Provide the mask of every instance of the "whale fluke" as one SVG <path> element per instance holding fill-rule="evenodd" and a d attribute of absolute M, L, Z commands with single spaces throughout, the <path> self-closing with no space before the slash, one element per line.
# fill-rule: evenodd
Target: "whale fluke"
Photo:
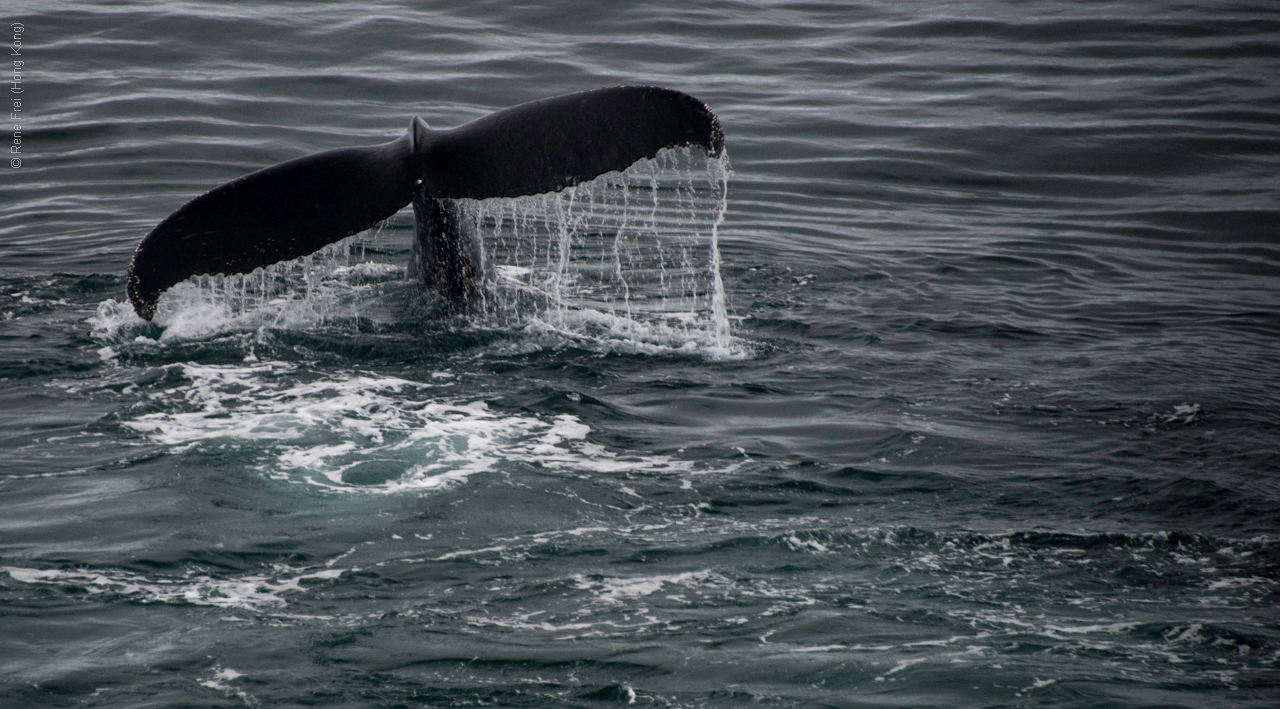
<path fill-rule="evenodd" d="M 373 226 L 415 200 L 440 200 L 445 206 L 432 214 L 453 214 L 448 200 L 522 196 L 556 191 L 652 157 L 665 148 L 687 145 L 700 147 L 713 157 L 722 153 L 723 135 L 718 119 L 706 105 L 685 93 L 657 87 L 617 87 L 582 92 L 523 104 L 497 112 L 452 130 L 432 130 L 416 116 L 404 136 L 383 145 L 331 150 L 291 160 L 241 177 L 195 198 L 157 225 L 138 245 L 126 278 L 128 295 L 138 316 L 150 321 L 162 292 L 194 275 L 241 274 L 277 262 L 297 258 Z M 449 233 L 448 222 L 441 228 L 414 230 L 423 234 Z"/>
<path fill-rule="evenodd" d="M 555 191 L 626 167 L 643 158 L 651 158 L 664 148 L 683 145 L 698 145 L 715 158 L 723 148 L 723 135 L 718 120 L 706 105 L 685 93 L 654 87 L 620 87 L 583 92 L 532 102 L 499 111 L 455 129 L 433 133 L 422 150 L 421 177 L 424 186 L 435 198 L 469 198 L 514 197 Z"/>

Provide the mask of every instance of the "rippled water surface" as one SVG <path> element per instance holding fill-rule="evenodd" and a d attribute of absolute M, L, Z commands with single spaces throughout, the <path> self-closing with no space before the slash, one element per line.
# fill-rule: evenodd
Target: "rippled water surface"
<path fill-rule="evenodd" d="M 0 183 L 0 693 L 4 707 L 339 706 L 945 706 L 1272 707 L 1280 700 L 1280 15 L 1272 3 L 944 2 L 917 3 L 56 3 L 5 5 L 5 22 L 21 41 L 17 81 L 21 152 Z M 402 133 L 413 114 L 446 128 L 530 99 L 637 82 L 680 88 L 708 102 L 725 125 L 728 164 L 676 151 L 558 195 L 468 204 L 496 269 L 482 308 L 452 313 L 405 278 L 412 212 L 314 256 L 241 279 L 197 278 L 166 295 L 155 323 L 142 323 L 126 305 L 122 275 L 139 238 L 190 197 L 257 168 L 327 148 L 383 142 Z"/>

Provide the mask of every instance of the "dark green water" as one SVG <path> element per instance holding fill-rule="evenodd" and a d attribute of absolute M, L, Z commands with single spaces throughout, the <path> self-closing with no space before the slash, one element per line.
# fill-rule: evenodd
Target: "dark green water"
<path fill-rule="evenodd" d="M 1280 700 L 1280 121 L 1280 12 L 1268 3 L 982 2 L 912 3 L 144 4 L 5 6 L 5 25 L 21 22 L 22 162 L 0 181 L 0 702 L 17 707 L 886 706 L 1272 707 Z M 249 279 L 184 285 L 165 299 L 156 324 L 142 324 L 123 305 L 123 272 L 140 237 L 188 198 L 254 169 L 322 149 L 389 141 L 416 115 L 446 128 L 526 100 L 624 82 L 671 86 L 703 98 L 722 118 L 732 169 L 725 194 L 720 169 L 675 155 L 555 197 L 473 205 L 500 273 L 483 310 L 452 317 L 403 278 L 412 220 L 409 212 L 320 256 Z M 714 234 L 728 318 L 715 318 Z"/>

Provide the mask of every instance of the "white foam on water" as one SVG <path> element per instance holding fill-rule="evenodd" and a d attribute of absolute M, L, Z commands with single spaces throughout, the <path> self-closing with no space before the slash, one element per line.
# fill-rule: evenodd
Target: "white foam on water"
<path fill-rule="evenodd" d="M 237 697 L 249 706 L 258 706 L 258 701 L 253 697 L 243 690 L 229 684 L 245 675 L 231 668 L 224 668 L 220 666 L 215 666 L 213 675 L 209 679 L 200 680 L 199 684 L 207 688 L 223 692 L 229 696 Z"/>
<path fill-rule="evenodd" d="M 524 321 L 522 333 L 534 341 L 555 347 L 569 342 L 578 347 L 604 353 L 651 355 L 696 355 L 715 361 L 730 361 L 746 359 L 752 355 L 750 347 L 739 338 L 721 339 L 719 326 L 705 313 L 675 312 L 644 319 L 629 317 L 613 312 L 584 308 L 569 307 L 552 318 L 543 313 L 530 314 Z"/>
<path fill-rule="evenodd" d="M 245 609 L 255 611 L 286 606 L 286 594 L 305 592 L 302 581 L 333 581 L 347 569 L 298 569 L 278 563 L 267 573 L 249 574 L 237 577 L 219 578 L 192 571 L 180 577 L 147 576 L 117 569 L 97 571 L 81 569 L 32 569 L 17 567 L 1 567 L 12 579 L 29 584 L 45 584 L 80 589 L 91 595 L 108 595 L 142 603 L 183 604 Z"/>
<path fill-rule="evenodd" d="M 438 385 L 373 374 L 329 372 L 315 379 L 298 365 L 272 362 L 240 365 L 171 365 L 181 371 L 184 384 L 152 395 L 165 409 L 125 419 L 122 424 L 178 451 L 194 446 L 251 449 L 258 460 L 253 465 L 271 478 L 314 485 L 330 491 L 395 493 L 432 490 L 460 483 L 476 473 L 511 469 L 516 462 L 548 469 L 591 473 L 650 472 L 689 472 L 689 463 L 664 456 L 619 455 L 587 440 L 590 428 L 571 415 L 544 417 L 494 412 L 483 401 L 459 402 L 433 398 L 429 392 Z"/>
<path fill-rule="evenodd" d="M 622 603 L 624 599 L 631 599 L 656 593 L 667 586 L 693 588 L 708 584 L 721 586 L 727 583 L 726 579 L 707 570 L 675 574 L 634 577 L 606 577 L 593 579 L 582 576 L 575 576 L 576 588 L 592 592 L 599 601 L 609 604 Z"/>

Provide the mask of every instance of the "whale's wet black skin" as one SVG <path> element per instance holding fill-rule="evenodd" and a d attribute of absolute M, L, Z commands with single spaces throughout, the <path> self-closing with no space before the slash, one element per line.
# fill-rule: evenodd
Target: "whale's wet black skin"
<path fill-rule="evenodd" d="M 407 273 L 409 278 L 419 280 L 427 287 L 435 289 L 451 303 L 464 303 L 483 279 L 485 271 L 484 253 L 472 221 L 463 218 L 460 204 L 454 199 L 438 199 L 429 195 L 424 187 L 420 187 L 413 196 L 414 224 L 414 235 Z"/>
<path fill-rule="evenodd" d="M 273 263 L 298 258 L 368 228 L 412 203 L 415 217 L 415 237 L 409 272 L 453 301 L 465 301 L 483 275 L 482 250 L 460 216 L 455 200 L 522 196 L 556 191 L 626 167 L 671 146 L 699 146 L 714 158 L 723 150 L 723 135 L 718 119 L 704 103 L 686 94 L 665 88 L 628 86 L 593 90 L 516 105 L 454 129 L 432 130 L 416 116 L 403 136 L 386 144 L 324 151 L 256 171 L 194 198 L 155 227 L 138 245 L 126 276 L 129 297 L 137 314 L 150 321 L 162 292 L 194 275 L 247 273 Z"/>

